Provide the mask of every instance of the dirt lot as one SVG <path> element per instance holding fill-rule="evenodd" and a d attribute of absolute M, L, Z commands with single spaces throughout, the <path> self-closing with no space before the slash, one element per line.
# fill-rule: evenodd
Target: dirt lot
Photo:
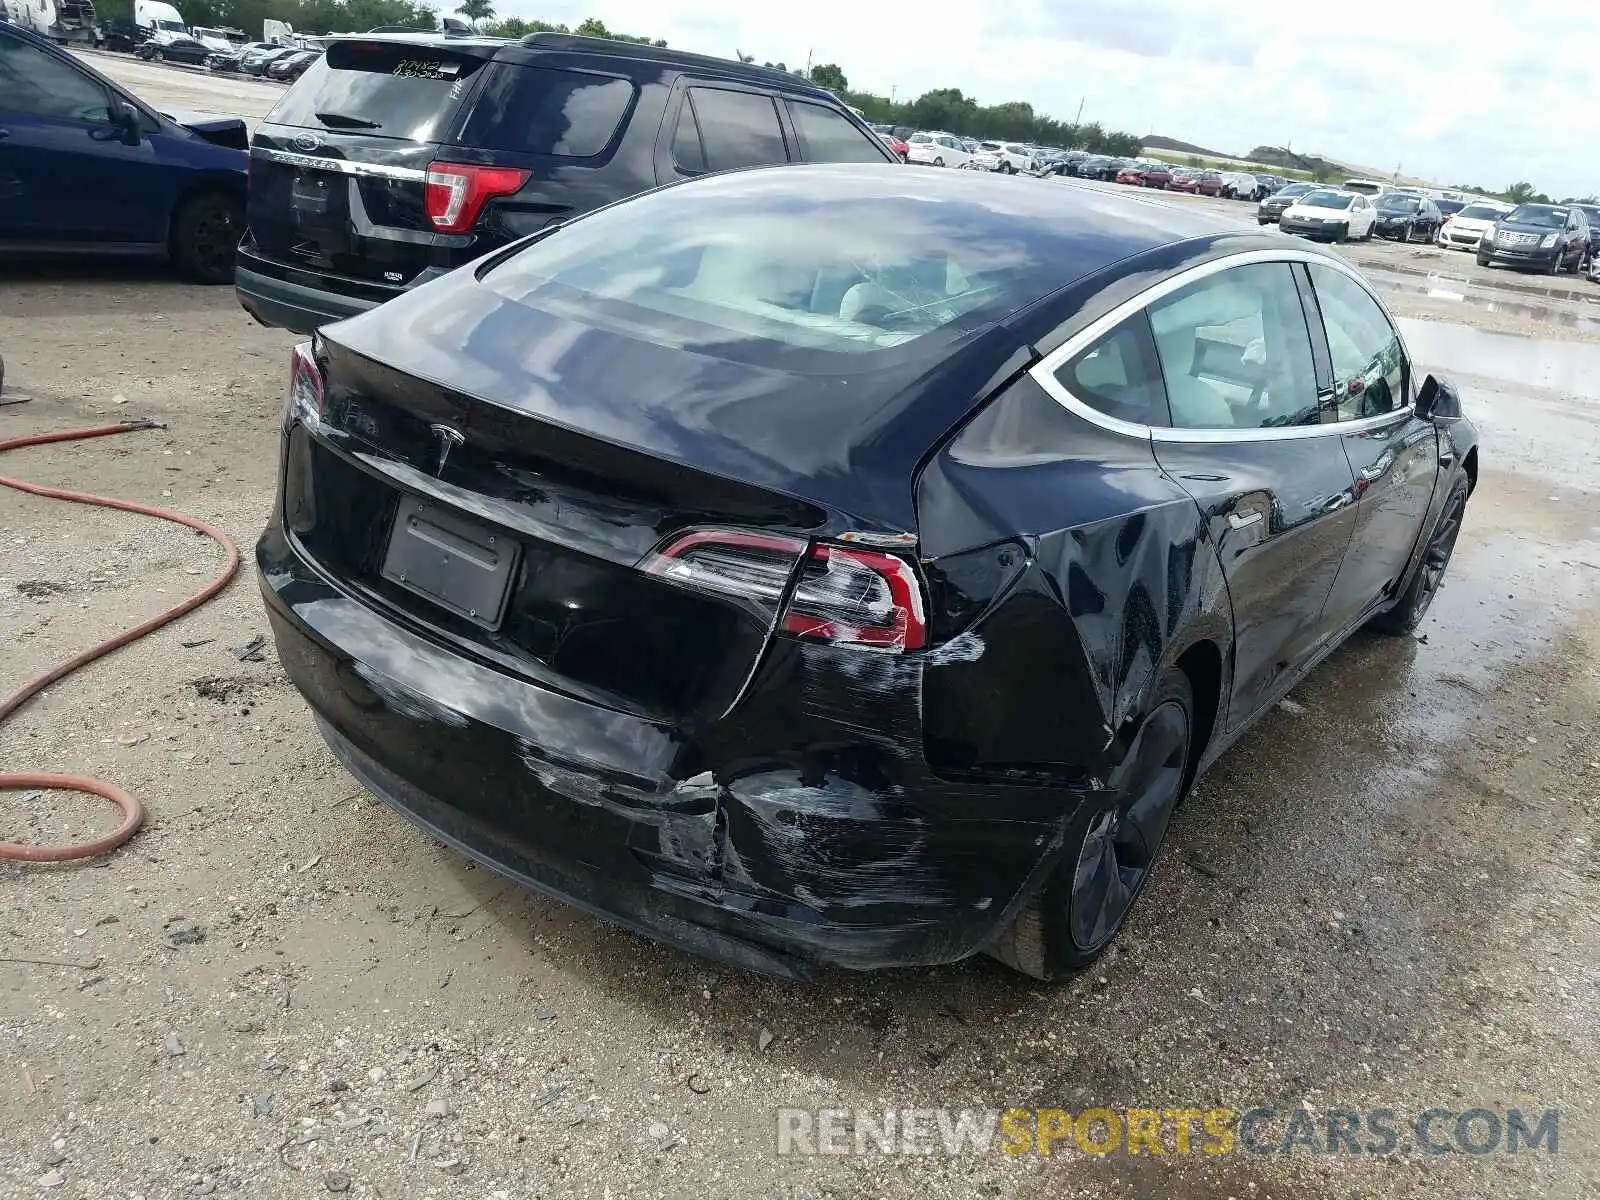
<path fill-rule="evenodd" d="M 1423 278 L 1466 299 L 1393 292 L 1419 358 L 1456 372 L 1485 431 L 1484 476 L 1447 586 L 1416 641 L 1356 638 L 1208 775 L 1175 823 L 1163 867 L 1130 928 L 1098 970 L 1063 988 L 1036 986 L 987 961 L 787 985 L 695 961 L 530 896 L 448 852 L 366 796 L 328 755 L 273 657 L 241 662 L 233 653 L 267 628 L 249 569 L 208 608 L 62 683 L 0 730 L 5 768 L 88 772 L 119 781 L 146 801 L 151 823 L 126 850 L 88 866 L 0 868 L 0 1194 L 23 1196 L 855 1197 L 1540 1197 L 1577 1200 L 1600 1193 L 1593 1082 L 1600 1074 L 1600 872 L 1594 853 L 1600 792 L 1600 509 L 1594 465 L 1600 442 L 1580 280 L 1541 298 Z M 0 340 L 8 389 L 33 399 L 0 411 L 0 437 L 151 415 L 167 429 L 7 455 L 0 472 L 173 505 L 253 543 L 269 507 L 289 335 L 253 326 L 228 292 L 174 284 L 155 270 L 76 268 L 0 275 Z M 778 1106 L 1001 1106 L 1310 1109 L 1396 1109 L 1405 1153 L 1384 1157 L 1309 1152 L 1091 1156 L 1059 1142 L 1051 1155 L 779 1157 L 773 1118 Z M 218 562 L 210 543 L 154 521 L 0 492 L 0 691 L 200 585 Z M 1559 1150 L 1429 1155 L 1410 1145 L 1409 1117 L 1428 1109 L 1559 1112 Z M 0 795 L 0 837 L 47 841 L 108 828 L 109 818 L 86 796 Z M 1427 270 L 1426 248 L 1353 247 L 1358 260 Z M 1545 315 L 1483 307 L 1535 303 Z"/>

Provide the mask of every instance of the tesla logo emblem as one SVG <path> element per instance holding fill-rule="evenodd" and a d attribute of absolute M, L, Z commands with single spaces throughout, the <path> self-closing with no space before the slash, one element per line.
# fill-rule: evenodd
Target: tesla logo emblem
<path fill-rule="evenodd" d="M 453 449 L 465 443 L 465 436 L 452 426 L 437 423 L 429 426 L 438 441 L 437 459 L 434 468 L 435 476 L 441 476 L 447 461 Z"/>
<path fill-rule="evenodd" d="M 323 144 L 323 140 L 318 134 L 311 132 L 302 132 L 293 137 L 290 144 L 294 149 L 304 152 L 309 152 L 319 149 Z"/>

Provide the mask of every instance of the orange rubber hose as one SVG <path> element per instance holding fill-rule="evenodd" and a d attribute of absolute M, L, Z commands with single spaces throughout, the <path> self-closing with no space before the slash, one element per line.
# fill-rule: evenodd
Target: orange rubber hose
<path fill-rule="evenodd" d="M 230 582 L 239 567 L 240 554 L 228 535 L 199 519 L 161 507 L 47 486 L 0 475 L 0 485 L 42 497 L 111 508 L 152 516 L 189 527 L 215 540 L 226 552 L 226 564 L 206 587 L 165 611 L 78 654 L 23 685 L 0 702 L 0 723 L 47 687 L 93 661 L 152 632 L 210 600 Z M 0 773 L 0 789 L 61 789 L 100 795 L 118 806 L 124 816 L 121 825 L 108 835 L 90 842 L 44 846 L 0 842 L 0 859 L 52 862 L 93 857 L 116 848 L 130 839 L 143 823 L 144 811 L 138 800 L 116 785 L 85 776 L 42 773 Z M 93 438 L 165 426 L 146 420 L 0 440 L 0 454 L 21 447 Z"/>

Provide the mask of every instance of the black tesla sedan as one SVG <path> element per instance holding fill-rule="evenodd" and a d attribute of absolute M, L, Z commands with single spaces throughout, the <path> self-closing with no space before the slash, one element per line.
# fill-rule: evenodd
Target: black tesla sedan
<path fill-rule="evenodd" d="M 949 961 L 984 950 L 1039 978 L 1062 978 L 1104 950 L 1148 878 L 1174 810 L 1195 777 L 1354 629 L 1413 630 L 1440 585 L 1478 469 L 1477 436 L 1449 383 L 1417 376 L 1385 307 L 1339 257 L 1200 214 L 1068 182 L 1034 190 L 986 176 L 842 165 L 737 171 L 657 190 L 548 229 L 322 332 L 296 349 L 283 428 L 281 494 L 256 558 L 280 657 L 338 759 L 366 786 L 437 837 L 527 885 L 682 947 L 776 973 Z"/>

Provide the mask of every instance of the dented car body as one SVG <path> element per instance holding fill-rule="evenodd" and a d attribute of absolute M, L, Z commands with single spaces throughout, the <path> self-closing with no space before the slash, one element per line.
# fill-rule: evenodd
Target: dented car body
<path fill-rule="evenodd" d="M 1456 478 L 1476 471 L 1476 435 L 1457 411 L 1413 412 L 1405 368 L 1386 424 L 1369 415 L 1312 438 L 1308 428 L 1186 442 L 1086 406 L 1059 381 L 1108 328 L 1119 335 L 1144 298 L 1235 263 L 1304 271 L 1327 256 L 1128 198 L 945 174 L 911 180 L 891 167 L 790 167 L 717 176 L 632 199 L 546 232 L 336 326 L 297 350 L 284 426 L 281 497 L 256 556 L 281 659 L 338 759 L 370 789 L 437 836 L 525 884 L 683 948 L 777 974 L 950 961 L 987 949 L 1039 908 L 1063 879 L 1080 883 L 1100 815 L 1141 778 L 1152 711 L 1182 674 L 1183 728 L 1161 812 L 1122 805 L 1150 864 L 1182 787 L 1347 633 L 1412 593 Z M 1397 338 L 1363 385 L 1372 395 L 1403 349 Z M 1109 885 L 1131 901 L 1144 877 L 1113 872 Z M 1345 567 L 1351 551 L 1377 546 L 1362 571 Z M 1320 341 L 1316 379 L 1337 387 Z"/>

